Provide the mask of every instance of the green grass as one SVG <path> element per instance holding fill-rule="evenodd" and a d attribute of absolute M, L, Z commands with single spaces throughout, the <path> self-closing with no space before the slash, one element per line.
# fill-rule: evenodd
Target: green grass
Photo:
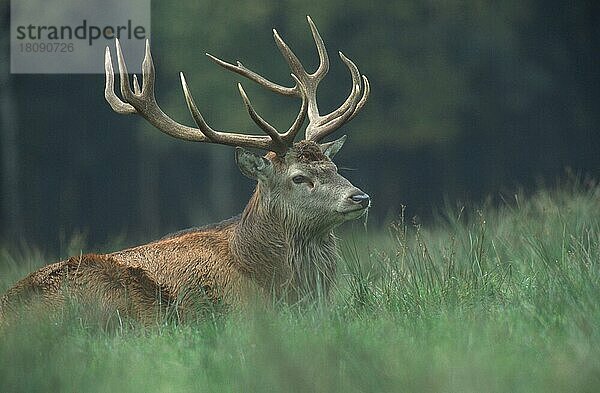
<path fill-rule="evenodd" d="M 305 308 L 275 307 L 241 315 L 215 315 L 202 322 L 183 324 L 169 323 L 151 328 L 83 319 L 70 309 L 62 317 L 27 320 L 0 332 L 0 391 L 178 392 L 182 391 L 291 392 L 399 392 L 502 392 L 600 391 L 600 187 L 572 184 L 553 191 L 542 191 L 528 198 L 516 197 L 499 208 L 446 209 L 434 225 L 420 226 L 400 220 L 387 231 L 366 234 L 359 224 L 342 243 L 343 260 L 336 291 L 330 304 Z M 3 251 L 0 257 L 0 289 L 5 289 L 30 268 L 49 261 L 33 250 L 18 256 Z"/>

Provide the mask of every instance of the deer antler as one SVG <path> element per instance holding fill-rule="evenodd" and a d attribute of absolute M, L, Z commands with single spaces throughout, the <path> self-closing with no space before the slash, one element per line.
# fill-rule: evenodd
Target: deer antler
<path fill-rule="evenodd" d="M 339 51 L 339 56 L 349 69 L 352 79 L 352 88 L 349 95 L 339 108 L 326 115 L 320 115 L 316 97 L 317 88 L 319 83 L 327 73 L 329 69 L 329 58 L 323 41 L 316 27 L 311 18 L 307 16 L 308 21 L 317 49 L 320 60 L 320 64 L 315 72 L 311 74 L 307 72 L 297 57 L 279 35 L 275 29 L 273 31 L 274 39 L 280 51 L 287 62 L 292 72 L 292 76 L 297 83 L 292 87 L 285 87 L 270 81 L 262 76 L 247 68 L 239 61 L 234 65 L 207 54 L 213 61 L 227 69 L 243 76 L 265 87 L 274 92 L 284 95 L 300 97 L 306 96 L 308 103 L 308 115 L 309 121 L 305 133 L 305 139 L 317 142 L 333 132 L 352 119 L 363 107 L 367 100 L 370 90 L 370 85 L 366 76 L 362 75 L 362 87 L 360 73 L 356 65 Z"/>
<path fill-rule="evenodd" d="M 198 109 L 190 92 L 184 74 L 180 73 L 181 83 L 188 108 L 198 128 L 186 126 L 175 121 L 164 113 L 157 104 L 154 92 L 155 71 L 148 40 L 146 41 L 145 54 L 142 64 L 142 84 L 141 89 L 136 75 L 133 75 L 133 92 L 130 87 L 128 73 L 119 41 L 115 40 L 120 80 L 121 99 L 114 93 L 114 74 L 110 49 L 106 47 L 105 58 L 105 72 L 106 76 L 105 97 L 115 112 L 122 114 L 139 114 L 161 131 L 176 138 L 192 141 L 255 148 L 273 151 L 280 155 L 284 155 L 293 142 L 307 115 L 309 119 L 305 134 L 306 139 L 317 142 L 351 120 L 365 104 L 370 90 L 368 80 L 363 74 L 364 89 L 361 85 L 361 76 L 355 64 L 340 52 L 340 57 L 350 70 L 353 86 L 349 95 L 339 108 L 326 115 L 320 116 L 316 98 L 317 86 L 329 70 L 329 60 L 323 41 L 310 17 L 307 17 L 320 59 L 319 67 L 312 75 L 306 71 L 294 53 L 274 30 L 274 40 L 290 67 L 295 84 L 293 87 L 285 87 L 272 82 L 245 67 L 239 62 L 235 65 L 223 61 L 211 55 L 207 54 L 215 63 L 250 79 L 278 94 L 300 97 L 302 102 L 298 115 L 288 130 L 283 133 L 279 132 L 256 112 L 242 86 L 238 83 L 238 89 L 251 118 L 267 135 L 263 136 L 217 131 L 209 126 Z"/>
<path fill-rule="evenodd" d="M 280 134 L 268 123 L 256 113 L 242 87 L 238 85 L 240 92 L 252 119 L 264 130 L 267 136 L 251 135 L 218 131 L 210 127 L 204 119 L 197 107 L 190 92 L 183 73 L 179 73 L 187 105 L 198 128 L 186 126 L 175 121 L 164 113 L 157 103 L 154 92 L 155 71 L 148 41 L 146 41 L 145 55 L 142 65 L 142 87 L 140 88 L 137 77 L 133 74 L 133 92 L 129 84 L 129 79 L 119 40 L 115 39 L 120 79 L 120 88 L 123 101 L 114 93 L 114 74 L 110 49 L 106 47 L 105 58 L 105 72 L 106 76 L 105 97 L 114 111 L 121 114 L 139 114 L 158 129 L 171 136 L 188 141 L 203 142 L 262 149 L 273 151 L 280 155 L 285 153 L 293 141 L 305 118 L 307 109 L 306 100 L 303 96 L 303 103 L 297 118 L 286 133 Z"/>

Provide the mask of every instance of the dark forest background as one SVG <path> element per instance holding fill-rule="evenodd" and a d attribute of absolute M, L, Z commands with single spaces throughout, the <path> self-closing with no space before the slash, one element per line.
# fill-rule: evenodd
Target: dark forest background
<path fill-rule="evenodd" d="M 372 196 L 374 202 L 368 225 L 378 227 L 396 216 L 404 204 L 408 215 L 427 219 L 444 204 L 480 203 L 486 198 L 499 201 L 521 187 L 528 191 L 563 178 L 566 171 L 598 178 L 600 171 L 600 2 L 531 0 L 481 1 L 258 1 L 237 2 L 152 2 L 152 48 L 157 71 L 156 97 L 165 111 L 180 122 L 193 124 L 185 106 L 177 74 L 184 71 L 199 107 L 215 128 L 259 132 L 248 117 L 234 83 L 241 80 L 259 112 L 277 126 L 288 127 L 298 108 L 297 100 L 275 95 L 216 66 L 203 55 L 206 51 L 230 61 L 239 59 L 247 66 L 280 83 L 290 84 L 288 68 L 272 41 L 271 30 L 274 26 L 309 68 L 317 66 L 317 57 L 305 16 L 311 14 L 328 48 L 333 66 L 318 90 L 322 111 L 338 106 L 350 89 L 348 72 L 335 53 L 341 49 L 370 78 L 373 93 L 363 112 L 335 135 L 349 134 L 349 141 L 336 159 L 345 176 Z M 26 241 L 45 250 L 58 250 L 72 235 L 83 232 L 92 246 L 121 236 L 131 242 L 150 240 L 167 232 L 226 218 L 240 212 L 254 187 L 235 167 L 232 148 L 179 141 L 165 136 L 137 117 L 114 114 L 103 98 L 104 75 L 10 75 L 9 70 L 9 2 L 0 0 L 0 174 L 1 180 L 0 241 L 10 245 Z"/>

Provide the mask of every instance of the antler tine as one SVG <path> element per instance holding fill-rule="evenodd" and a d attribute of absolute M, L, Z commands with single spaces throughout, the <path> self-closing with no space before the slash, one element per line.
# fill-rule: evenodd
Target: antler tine
<path fill-rule="evenodd" d="M 287 44 L 283 40 L 274 28 L 273 33 L 274 39 L 280 51 L 293 73 L 297 78 L 296 86 L 299 88 L 301 84 L 308 99 L 308 116 L 310 122 L 318 118 L 319 114 L 316 98 L 316 89 L 319 82 L 328 70 L 328 57 L 325 50 L 324 45 L 322 40 L 319 41 L 316 37 L 320 37 L 316 32 L 315 41 L 320 49 L 318 54 L 325 53 L 325 58 L 321 58 L 320 66 L 314 74 L 309 74 L 302 65 L 300 61 Z M 321 66 L 324 59 L 326 64 L 325 66 Z"/>
<path fill-rule="evenodd" d="M 250 135 L 217 131 L 211 128 L 206 122 L 197 107 L 189 90 L 183 73 L 180 73 L 181 82 L 186 102 L 194 120 L 200 129 L 207 137 L 211 142 L 221 144 L 233 146 L 242 146 L 262 149 L 274 151 L 280 154 L 284 153 L 286 149 L 281 143 L 280 137 L 276 130 L 265 121 L 255 112 L 243 90 L 240 91 L 252 118 L 269 136 L 264 136 Z M 268 131 L 266 127 L 271 127 Z"/>
<path fill-rule="evenodd" d="M 362 108 L 366 102 L 370 91 L 370 86 L 367 78 L 363 74 L 362 79 L 364 86 L 364 90 L 361 86 L 361 76 L 357 66 L 340 51 L 339 56 L 349 69 L 352 80 L 352 88 L 348 96 L 340 107 L 326 115 L 316 117 L 308 126 L 306 132 L 306 139 L 315 141 L 319 141 L 355 117 Z"/>
<path fill-rule="evenodd" d="M 326 115 L 318 117 L 315 121 L 310 123 L 306 131 L 306 139 L 318 141 L 344 124 L 352 119 L 362 108 L 366 102 L 370 91 L 370 86 L 368 80 L 364 75 L 362 76 L 365 87 L 363 92 L 361 85 L 361 76 L 357 66 L 340 51 L 339 56 L 347 66 L 351 74 L 353 88 L 346 99 L 339 108 Z"/>
<path fill-rule="evenodd" d="M 133 74 L 133 80 L 134 94 L 136 95 L 140 95 L 141 93 L 141 89 L 139 84 L 138 79 L 136 74 Z"/>
<path fill-rule="evenodd" d="M 301 94 L 297 86 L 289 87 L 282 86 L 271 81 L 244 66 L 241 62 L 237 61 L 237 65 L 232 64 L 222 60 L 208 53 L 205 54 L 215 63 L 231 71 L 243 76 L 276 93 L 288 96 L 300 96 Z"/>
<path fill-rule="evenodd" d="M 364 86 L 363 94 L 360 100 L 356 106 L 356 107 L 350 116 L 347 121 L 349 121 L 353 119 L 357 114 L 364 106 L 365 105 L 370 93 L 370 83 L 368 79 L 365 75 L 362 75 L 363 82 Z"/>
<path fill-rule="evenodd" d="M 115 41 L 117 56 L 120 84 L 120 90 L 123 97 L 126 101 L 130 101 L 134 95 L 129 84 L 129 76 L 124 58 L 121 47 L 120 42 L 118 38 L 116 38 Z"/>
<path fill-rule="evenodd" d="M 295 120 L 286 133 L 282 135 L 282 138 L 286 144 L 291 145 L 294 141 L 297 134 L 301 128 L 307 115 L 308 109 L 308 101 L 305 92 L 300 87 L 302 102 L 301 107 L 299 112 Z M 293 74 L 291 74 L 292 78 L 296 81 L 297 86 L 302 87 L 297 77 Z"/>
<path fill-rule="evenodd" d="M 219 141 L 219 137 L 216 131 L 212 129 L 204 119 L 202 115 L 198 109 L 195 103 L 192 95 L 189 89 L 183 72 L 180 72 L 180 80 L 185 100 L 192 117 L 199 129 L 210 141 L 217 142 Z"/>
<path fill-rule="evenodd" d="M 309 75 L 306 71 L 301 63 L 295 54 L 283 40 L 278 33 L 276 29 L 273 29 L 273 36 L 276 43 L 279 49 L 290 68 L 300 81 L 301 83 L 305 84 L 310 83 L 309 79 Z"/>
<path fill-rule="evenodd" d="M 271 81 L 244 66 L 241 62 L 237 61 L 235 65 L 222 60 L 208 53 L 205 54 L 217 64 L 229 70 L 245 77 L 272 91 L 283 95 L 290 96 L 302 97 L 300 85 L 308 85 L 317 84 L 327 73 L 329 69 L 329 60 L 324 43 L 319 33 L 310 16 L 306 16 L 318 51 L 320 62 L 319 66 L 313 74 L 308 74 L 297 57 L 279 35 L 275 28 L 273 31 L 274 39 L 280 51 L 289 65 L 292 71 L 300 82 L 292 87 L 288 87 L 282 86 Z"/>
<path fill-rule="evenodd" d="M 145 45 L 145 52 L 144 57 L 142 63 L 142 72 L 143 78 L 142 95 L 154 98 L 155 71 L 154 65 L 150 48 L 149 40 L 146 40 Z"/>
<path fill-rule="evenodd" d="M 136 113 L 135 108 L 131 105 L 123 101 L 115 94 L 114 89 L 114 70 L 112 64 L 112 60 L 109 47 L 107 45 L 105 52 L 105 76 L 106 74 L 105 83 L 105 98 L 113 110 L 118 113 L 123 114 L 131 114 Z"/>
<path fill-rule="evenodd" d="M 310 123 L 306 130 L 306 139 L 317 142 L 333 132 L 345 124 L 353 113 L 359 101 L 355 98 L 360 96 L 360 86 L 355 84 L 349 96 L 353 98 L 346 101 L 339 109 L 341 113 L 339 116 L 333 117 L 328 121 L 324 122 L 321 117 L 321 122 L 317 123 Z"/>
<path fill-rule="evenodd" d="M 352 88 L 349 95 L 339 108 L 333 111 L 327 115 L 321 116 L 316 126 L 327 123 L 333 119 L 339 117 L 348 110 L 354 100 L 358 100 L 360 97 L 360 86 L 361 78 L 360 73 L 356 65 L 341 52 L 338 52 L 339 56 L 346 65 L 351 73 L 352 83 Z M 358 92 L 354 87 L 359 86 Z"/>
<path fill-rule="evenodd" d="M 266 134 L 270 136 L 274 143 L 277 147 L 277 151 L 281 152 L 285 152 L 286 147 L 278 131 L 270 124 L 259 115 L 254 109 L 245 91 L 240 83 L 238 83 L 238 89 L 241 96 L 243 100 L 249 114 L 251 118 Z"/>
<path fill-rule="evenodd" d="M 174 137 L 190 141 L 215 143 L 233 146 L 240 146 L 275 151 L 279 154 L 286 152 L 278 134 L 276 138 L 272 139 L 273 133 L 268 136 L 250 135 L 217 131 L 211 128 L 204 119 L 195 104 L 184 77 L 181 72 L 181 81 L 186 103 L 198 128 L 186 126 L 175 121 L 165 114 L 157 104 L 154 93 L 155 71 L 148 40 L 146 42 L 145 55 L 142 64 L 142 85 L 141 88 L 137 76 L 133 75 L 133 92 L 129 84 L 129 77 L 119 41 L 116 39 L 116 46 L 120 80 L 120 89 L 124 100 L 116 96 L 114 89 L 114 73 L 110 51 L 107 46 L 105 54 L 105 71 L 106 75 L 105 96 L 110 105 L 117 113 L 126 114 L 136 113 L 142 116 L 162 132 Z"/>
<path fill-rule="evenodd" d="M 315 79 L 319 81 L 328 73 L 329 69 L 329 58 L 323 41 L 315 25 L 310 16 L 306 16 L 316 45 L 320 60 L 320 63 L 317 69 L 312 75 Z"/>

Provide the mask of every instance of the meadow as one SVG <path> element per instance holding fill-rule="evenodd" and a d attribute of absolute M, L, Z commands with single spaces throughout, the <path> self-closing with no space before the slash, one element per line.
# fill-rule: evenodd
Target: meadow
<path fill-rule="evenodd" d="M 215 309 L 202 321 L 179 323 L 175 320 L 157 321 L 155 326 L 143 327 L 113 316 L 107 320 L 82 316 L 75 307 L 66 308 L 61 316 L 28 316 L 0 331 L 0 391 L 7 392 L 332 392 L 591 392 L 600 391 L 600 186 L 573 181 L 526 196 L 519 194 L 507 198 L 497 206 L 450 206 L 439 213 L 434 223 L 420 224 L 405 216 L 379 230 L 357 223 L 341 236 L 341 259 L 338 283 L 329 302 L 294 307 L 275 304 L 258 308 L 253 312 L 224 314 Z M 58 258 L 23 246 L 19 252 L 7 246 L 0 251 L 0 292 L 33 268 Z M 74 255 L 87 250 L 75 241 L 69 251 Z"/>

